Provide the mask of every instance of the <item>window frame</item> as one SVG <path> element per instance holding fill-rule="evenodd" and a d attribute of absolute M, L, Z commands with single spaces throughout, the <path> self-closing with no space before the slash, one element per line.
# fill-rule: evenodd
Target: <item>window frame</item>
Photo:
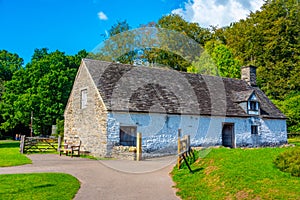
<path fill-rule="evenodd" d="M 88 89 L 86 88 L 82 89 L 80 91 L 80 108 L 83 109 L 87 107 L 88 101 Z"/>
<path fill-rule="evenodd" d="M 248 107 L 249 111 L 259 111 L 259 102 L 255 101 L 248 101 L 248 105 L 249 103 Z"/>
<path fill-rule="evenodd" d="M 251 125 L 251 135 L 258 135 L 258 126 L 256 125 Z"/>
<path fill-rule="evenodd" d="M 137 130 L 137 126 L 122 126 L 121 124 L 119 134 L 120 139 L 119 140 L 119 144 L 123 146 L 136 146 Z M 129 129 L 130 129 L 129 133 L 124 130 Z M 127 140 L 124 140 L 125 139 Z"/>

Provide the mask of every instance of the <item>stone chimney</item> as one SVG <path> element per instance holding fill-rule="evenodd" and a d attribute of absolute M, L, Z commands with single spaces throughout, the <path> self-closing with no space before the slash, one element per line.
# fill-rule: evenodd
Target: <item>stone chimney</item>
<path fill-rule="evenodd" d="M 253 86 L 257 86 L 256 81 L 256 68 L 258 67 L 250 65 L 249 66 L 245 66 L 241 67 L 241 79 L 246 81 L 249 85 Z"/>

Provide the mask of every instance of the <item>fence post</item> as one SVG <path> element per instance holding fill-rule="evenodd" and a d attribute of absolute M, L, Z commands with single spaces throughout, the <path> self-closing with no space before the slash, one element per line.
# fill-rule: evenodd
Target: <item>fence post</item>
<path fill-rule="evenodd" d="M 58 146 L 57 151 L 60 152 L 61 148 L 61 136 L 59 134 L 58 139 Z"/>
<path fill-rule="evenodd" d="M 25 139 L 25 135 L 21 135 L 20 146 L 20 153 L 23 154 L 24 152 Z"/>
<path fill-rule="evenodd" d="M 142 135 L 141 133 L 137 133 L 137 137 L 136 150 L 136 160 L 139 161 L 142 159 Z"/>
<path fill-rule="evenodd" d="M 190 148 L 190 135 L 186 135 L 186 137 L 187 143 L 186 141 L 187 145 L 187 149 L 185 150 L 189 150 Z"/>
<path fill-rule="evenodd" d="M 178 157 L 177 161 L 178 169 L 180 169 L 180 164 L 181 160 L 180 156 L 181 150 L 181 143 L 180 139 L 181 135 L 181 129 L 178 129 Z"/>

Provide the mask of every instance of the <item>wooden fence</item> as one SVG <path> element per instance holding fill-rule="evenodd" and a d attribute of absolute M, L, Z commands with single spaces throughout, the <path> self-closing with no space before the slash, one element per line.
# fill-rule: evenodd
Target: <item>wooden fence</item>
<path fill-rule="evenodd" d="M 193 159 L 195 159 L 193 151 L 190 145 L 190 135 L 185 135 L 182 139 L 181 136 L 181 129 L 179 129 L 178 132 L 178 156 L 177 165 L 179 170 L 183 161 L 186 163 L 186 164 L 191 173 L 194 172 L 191 169 L 187 159 L 190 157 Z"/>
<path fill-rule="evenodd" d="M 27 137 L 24 135 L 21 136 L 20 145 L 20 153 L 35 152 L 37 152 L 60 151 L 61 143 L 61 137 L 55 138 L 34 137 Z"/>

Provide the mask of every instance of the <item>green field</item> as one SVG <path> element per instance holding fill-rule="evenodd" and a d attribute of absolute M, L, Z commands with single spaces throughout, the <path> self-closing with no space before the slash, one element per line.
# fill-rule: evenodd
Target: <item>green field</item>
<path fill-rule="evenodd" d="M 57 173 L 35 173 L 33 174 L 20 174 L 0 175 L 0 199 L 7 200 L 18 200 L 16 199 L 25 200 L 33 200 L 31 199 L 40 200 L 51 200 L 55 199 L 60 200 L 72 200 L 80 187 L 80 183 L 76 178 L 72 176 L 67 174 Z"/>
<path fill-rule="evenodd" d="M 1 141 L 0 142 L 0 167 L 16 166 L 19 165 L 30 164 L 31 162 L 30 158 L 29 160 L 25 155 L 19 153 L 19 147 L 20 145 L 18 141 L 15 141 L 3 140 Z"/>
<path fill-rule="evenodd" d="M 13 200 L 17 199 L 24 200 L 29 200 L 33 199 L 38 200 L 50 200 L 54 199 L 61 200 L 72 200 L 80 187 L 79 181 L 74 177 L 70 175 L 61 173 L 33 173 L 31 174 L 14 174 L 0 175 L 0 199 L 7 200 Z M 19 153 L 19 142 L 13 141 L 0 141 L 0 172 L 2 167 L 14 166 L 33 163 L 25 155 Z"/>
<path fill-rule="evenodd" d="M 198 159 L 192 166 L 194 173 L 189 173 L 188 169 L 181 169 L 179 170 L 175 167 L 172 172 L 172 175 L 178 189 L 177 194 L 183 199 L 268 199 L 299 199 L 300 195 L 300 178 L 294 177 L 287 173 L 281 172 L 273 163 L 276 157 L 282 152 L 286 150 L 285 148 L 268 148 L 246 149 L 234 149 L 221 148 L 217 149 L 212 149 L 210 153 L 204 158 Z"/>

